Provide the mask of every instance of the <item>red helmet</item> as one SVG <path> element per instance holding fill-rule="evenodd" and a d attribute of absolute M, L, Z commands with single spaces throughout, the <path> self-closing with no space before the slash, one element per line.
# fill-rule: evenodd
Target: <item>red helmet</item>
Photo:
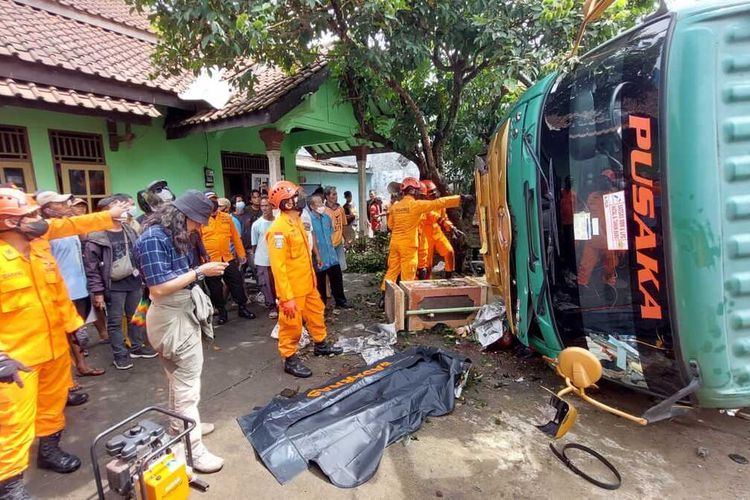
<path fill-rule="evenodd" d="M 11 217 L 21 217 L 29 215 L 33 213 L 39 209 L 38 205 L 28 196 L 23 192 L 17 189 L 7 188 L 0 188 L 0 218 Z"/>
<path fill-rule="evenodd" d="M 297 185 L 290 181 L 284 180 L 278 182 L 270 189 L 268 197 L 269 201 L 274 208 L 280 208 L 282 202 L 292 198 L 297 194 L 299 189 Z"/>
<path fill-rule="evenodd" d="M 401 192 L 405 192 L 408 189 L 415 189 L 419 191 L 422 188 L 418 180 L 412 177 L 404 178 L 400 186 Z"/>

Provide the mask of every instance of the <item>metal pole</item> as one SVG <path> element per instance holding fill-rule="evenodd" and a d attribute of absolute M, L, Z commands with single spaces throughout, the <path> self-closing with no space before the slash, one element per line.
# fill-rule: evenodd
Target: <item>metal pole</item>
<path fill-rule="evenodd" d="M 478 311 L 482 306 L 472 306 L 470 307 L 442 308 L 443 309 L 429 309 L 409 310 L 405 312 L 405 316 L 411 316 L 429 314 L 442 314 L 462 312 L 471 312 Z"/>

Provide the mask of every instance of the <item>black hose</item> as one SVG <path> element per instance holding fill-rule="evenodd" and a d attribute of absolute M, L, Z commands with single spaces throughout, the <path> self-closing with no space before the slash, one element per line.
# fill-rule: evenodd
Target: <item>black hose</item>
<path fill-rule="evenodd" d="M 565 465 L 575 473 L 591 483 L 604 489 L 611 490 L 616 490 L 621 486 L 622 482 L 621 476 L 617 469 L 603 456 L 589 447 L 575 443 L 570 443 L 563 446 L 562 450 L 556 449 L 553 443 L 550 443 L 550 448 L 557 458 L 561 460 Z M 567 449 L 577 449 L 589 454 L 597 459 L 613 473 L 617 481 L 613 483 L 606 483 L 593 478 L 576 467 L 566 455 Z"/>

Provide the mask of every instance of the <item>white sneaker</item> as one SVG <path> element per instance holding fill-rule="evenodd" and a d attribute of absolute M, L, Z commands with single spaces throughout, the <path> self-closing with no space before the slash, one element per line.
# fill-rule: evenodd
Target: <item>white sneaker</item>
<path fill-rule="evenodd" d="M 199 456 L 193 458 L 193 469 L 198 472 L 203 473 L 215 473 L 222 469 L 224 463 L 224 459 L 213 454 L 206 450 Z"/>
<path fill-rule="evenodd" d="M 206 436 L 210 434 L 215 430 L 215 426 L 213 423 L 209 423 L 201 422 L 201 434 L 202 436 Z"/>

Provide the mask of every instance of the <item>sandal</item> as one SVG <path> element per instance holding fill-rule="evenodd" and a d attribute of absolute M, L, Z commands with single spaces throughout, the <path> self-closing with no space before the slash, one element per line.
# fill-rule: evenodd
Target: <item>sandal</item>
<path fill-rule="evenodd" d="M 83 386 L 78 383 L 75 383 L 74 386 L 69 389 L 70 392 L 77 392 L 82 390 L 83 388 Z"/>
<path fill-rule="evenodd" d="M 80 369 L 76 369 L 79 376 L 84 377 L 93 377 L 100 376 L 105 374 L 105 370 L 97 368 L 91 368 L 87 371 L 83 373 Z"/>

